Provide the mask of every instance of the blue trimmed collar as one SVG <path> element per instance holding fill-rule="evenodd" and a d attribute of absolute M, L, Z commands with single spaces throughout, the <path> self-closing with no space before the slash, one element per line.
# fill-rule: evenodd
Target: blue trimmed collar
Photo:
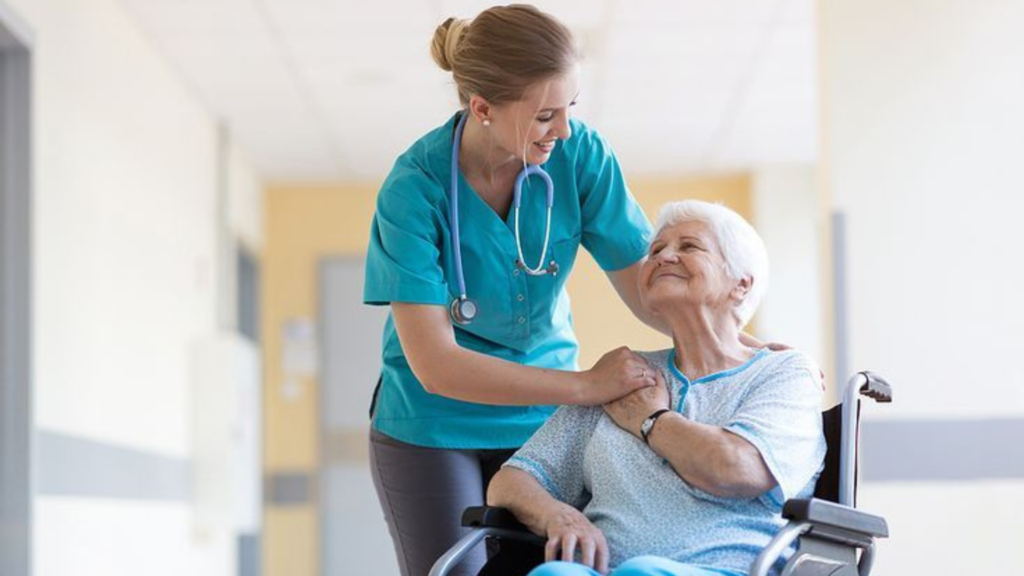
<path fill-rule="evenodd" d="M 770 352 L 768 348 L 759 349 L 753 357 L 743 364 L 737 367 L 707 375 L 692 382 L 683 374 L 680 372 L 675 363 L 676 352 L 673 346 L 668 356 L 668 366 L 674 376 L 682 382 L 690 384 L 707 383 L 722 378 L 734 375 L 746 369 Z"/>

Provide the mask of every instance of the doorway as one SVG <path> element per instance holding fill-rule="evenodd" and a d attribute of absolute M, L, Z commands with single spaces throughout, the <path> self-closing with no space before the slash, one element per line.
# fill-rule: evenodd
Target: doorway
<path fill-rule="evenodd" d="M 362 305 L 365 258 L 340 256 L 323 258 L 319 271 L 319 314 L 322 342 L 320 408 L 321 463 L 319 476 L 320 550 L 320 576 L 341 576 L 347 574 L 375 574 L 381 576 L 397 576 L 399 572 L 391 540 L 372 485 L 368 457 L 369 407 L 381 369 L 381 333 L 390 308 Z"/>

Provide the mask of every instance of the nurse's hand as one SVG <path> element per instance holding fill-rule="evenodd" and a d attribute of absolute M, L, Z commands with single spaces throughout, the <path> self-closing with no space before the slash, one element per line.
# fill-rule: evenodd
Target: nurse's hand
<path fill-rule="evenodd" d="M 765 343 L 742 331 L 739 336 L 740 343 L 747 347 L 756 349 L 767 348 L 772 351 L 784 351 L 792 349 L 792 347 L 783 343 L 773 342 Z M 819 368 L 819 376 L 823 382 L 825 379 L 825 373 Z"/>
<path fill-rule="evenodd" d="M 581 512 L 570 506 L 560 502 L 544 520 L 544 530 L 548 539 L 545 548 L 545 561 L 560 560 L 568 562 L 578 562 L 593 569 L 602 574 L 607 574 L 609 555 L 607 542 L 602 532 L 587 519 Z"/>
<path fill-rule="evenodd" d="M 740 343 L 745 346 L 756 349 L 767 348 L 772 351 L 781 351 L 790 350 L 792 347 L 783 343 L 773 342 L 764 343 L 746 332 L 740 332 L 739 337 Z"/>
<path fill-rule="evenodd" d="M 645 359 L 623 346 L 607 353 L 589 370 L 582 373 L 585 380 L 585 387 L 581 392 L 580 405 L 602 405 L 627 395 L 636 390 L 655 385 L 656 372 Z"/>

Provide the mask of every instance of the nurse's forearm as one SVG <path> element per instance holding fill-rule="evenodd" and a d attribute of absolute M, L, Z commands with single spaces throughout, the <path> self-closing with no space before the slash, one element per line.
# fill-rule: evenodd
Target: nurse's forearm
<path fill-rule="evenodd" d="M 592 404 L 586 393 L 589 387 L 584 373 L 532 367 L 525 366 L 468 350 L 456 344 L 414 361 L 410 355 L 410 363 L 414 372 L 427 391 L 447 397 L 475 403 L 499 405 L 535 405 Z"/>
<path fill-rule="evenodd" d="M 556 405 L 569 404 L 596 405 L 613 400 L 649 383 L 650 378 L 642 379 L 634 376 L 645 372 L 646 361 L 624 348 L 611 352 L 593 369 L 583 372 L 566 371 L 525 366 L 462 348 L 457 342 L 445 306 L 393 303 L 392 308 L 395 324 L 403 350 L 414 374 L 428 392 L 455 399 L 477 403 L 499 405 Z"/>
<path fill-rule="evenodd" d="M 669 325 L 664 319 L 650 312 L 642 305 L 639 294 L 638 283 L 639 272 L 643 259 L 625 268 L 606 273 L 611 283 L 622 300 L 636 317 L 650 327 L 668 336 L 672 335 Z"/>

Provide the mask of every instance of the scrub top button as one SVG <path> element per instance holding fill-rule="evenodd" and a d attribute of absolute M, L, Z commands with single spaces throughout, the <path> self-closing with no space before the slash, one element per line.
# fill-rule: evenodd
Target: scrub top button
<path fill-rule="evenodd" d="M 519 324 L 523 324 L 525 321 L 526 320 L 524 316 L 519 316 L 521 317 L 518 317 L 517 321 Z"/>
<path fill-rule="evenodd" d="M 522 302 L 525 298 L 526 297 L 522 294 L 518 294 L 516 298 L 518 300 L 516 301 Z"/>

